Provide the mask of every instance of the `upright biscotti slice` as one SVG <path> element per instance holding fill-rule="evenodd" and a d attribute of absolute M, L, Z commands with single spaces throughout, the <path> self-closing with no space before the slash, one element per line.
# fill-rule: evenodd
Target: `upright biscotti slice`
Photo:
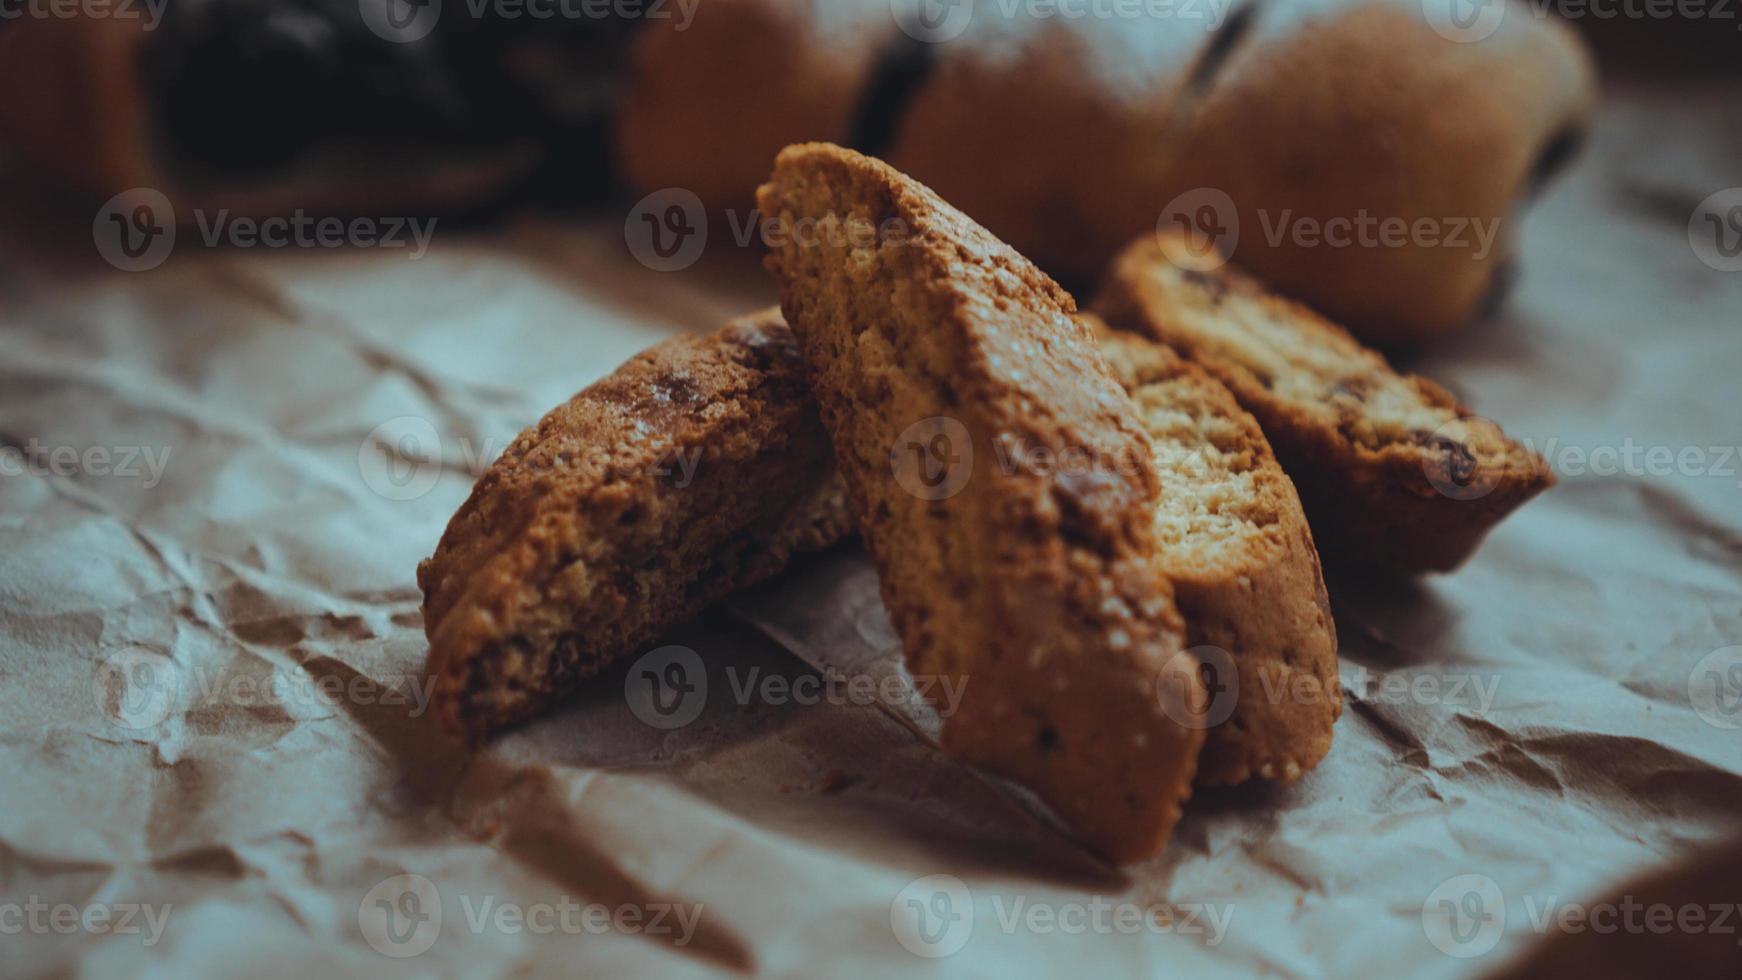
<path fill-rule="evenodd" d="M 482 478 L 450 524 L 434 556 L 419 566 L 436 714 L 451 731 L 475 738 L 529 715 L 621 656 L 634 652 L 714 600 L 781 570 L 794 554 L 831 544 L 850 532 L 851 523 L 828 443 L 804 384 L 795 344 L 776 310 L 734 321 L 711 335 L 676 338 L 650 349 L 557 408 L 519 437 Z"/>
<path fill-rule="evenodd" d="M 1156 559 L 1154 516 L 1160 492 L 1151 445 L 1132 403 L 1109 372 L 1070 297 L 1023 258 L 916 182 L 877 161 L 829 144 L 804 144 L 783 150 L 758 197 L 786 317 L 797 335 L 810 381 L 912 673 L 964 681 L 961 707 L 942 723 L 945 751 L 1031 787 L 1081 838 L 1116 862 L 1145 858 L 1163 847 L 1187 797 L 1203 737 L 1197 664 L 1181 650 L 1183 627 Z"/>
<path fill-rule="evenodd" d="M 1290 783 L 1326 756 L 1341 706 L 1335 629 L 1314 543 L 1295 490 L 1252 416 L 1241 409 L 1227 388 L 1162 344 L 1092 319 L 1108 366 L 1130 394 L 1152 442 L 1162 490 L 1154 516 L 1161 568 L 1174 585 L 1176 602 L 1185 620 L 1187 643 L 1211 679 L 1206 712 L 1207 738 L 1196 773 L 1199 785 L 1233 784 L 1255 776 Z"/>
<path fill-rule="evenodd" d="M 1179 268 L 1168 257 L 1189 246 L 1166 237 L 1145 236 L 1121 253 L 1094 307 L 1113 325 L 1145 333 L 1168 343 L 1223 382 L 1257 419 L 1299 492 L 1321 549 L 1366 563 L 1412 571 L 1447 571 L 1464 562 L 1496 522 L 1555 482 L 1542 458 L 1504 435 L 1430 380 L 1393 371 L 1382 357 L 1306 307 L 1277 296 L 1251 277 L 1228 265 L 1206 272 Z"/>

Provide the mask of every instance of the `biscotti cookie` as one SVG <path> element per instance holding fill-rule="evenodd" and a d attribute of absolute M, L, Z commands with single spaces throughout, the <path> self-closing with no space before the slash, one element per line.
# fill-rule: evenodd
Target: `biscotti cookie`
<path fill-rule="evenodd" d="M 1160 565 L 1171 582 L 1186 626 L 1186 642 L 1212 679 L 1206 711 L 1207 738 L 1198 764 L 1199 785 L 1233 784 L 1255 776 L 1290 783 L 1326 756 L 1341 709 L 1335 629 L 1316 550 L 1296 493 L 1255 421 L 1222 384 L 1163 345 L 1138 335 L 1114 330 L 1093 318 L 1108 366 L 1130 394 L 1153 444 L 1162 491 L 1154 514 Z"/>
<path fill-rule="evenodd" d="M 1484 421 L 1434 382 L 1393 371 L 1382 357 L 1307 308 L 1273 294 L 1253 278 L 1226 264 L 1210 272 L 1181 269 L 1169 259 L 1189 246 L 1170 236 L 1142 238 L 1121 254 L 1094 307 L 1114 325 L 1155 336 L 1198 363 L 1226 385 L 1258 421 L 1299 491 L 1320 549 L 1366 563 L 1412 571 L 1446 571 L 1461 565 L 1496 522 L 1555 482 L 1544 460 Z"/>
<path fill-rule="evenodd" d="M 434 556 L 419 567 L 437 715 L 450 730 L 475 738 L 531 714 L 618 658 L 639 649 L 718 598 L 781 570 L 793 555 L 838 541 L 852 528 L 825 434 L 806 390 L 791 334 L 773 310 L 734 321 L 711 335 L 676 338 L 649 349 L 557 409 L 520 436 L 482 478 L 451 522 Z"/>
<path fill-rule="evenodd" d="M 1156 559 L 1154 516 L 1160 492 L 1151 445 L 1132 403 L 1108 371 L 1070 297 L 1031 264 L 928 190 L 883 163 L 825 143 L 784 149 L 757 200 L 776 247 L 769 258 L 863 536 L 877 564 L 883 593 L 914 675 L 950 677 L 964 684 L 960 709 L 942 722 L 945 751 L 1030 787 L 1086 842 L 1116 862 L 1145 858 L 1163 848 L 1189 791 L 1203 737 L 1198 666 L 1181 648 L 1183 627 Z"/>

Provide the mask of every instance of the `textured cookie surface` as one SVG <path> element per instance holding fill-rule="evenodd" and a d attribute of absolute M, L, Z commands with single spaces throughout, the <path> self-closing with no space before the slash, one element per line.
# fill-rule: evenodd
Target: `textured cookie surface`
<path fill-rule="evenodd" d="M 804 385 L 792 336 L 773 310 L 734 321 L 713 334 L 672 339 L 634 358 L 523 433 L 485 475 L 452 520 L 435 555 L 419 568 L 437 714 L 449 729 L 474 738 L 529 715 L 619 657 L 635 651 L 723 595 L 780 571 L 794 554 L 828 545 L 847 534 L 852 526 L 824 431 Z"/>
<path fill-rule="evenodd" d="M 1108 371 L 1070 297 L 1023 258 L 918 184 L 879 162 L 825 143 L 783 150 L 758 202 L 779 246 L 769 256 L 863 535 L 877 564 L 884 596 L 914 675 L 952 677 L 964 683 L 960 709 L 942 722 L 944 748 L 961 758 L 1029 786 L 1082 838 L 1115 861 L 1144 858 L 1163 847 L 1187 796 L 1203 737 L 1197 664 L 1181 652 L 1182 626 L 1155 552 L 1155 510 L 1160 489 L 1150 442 L 1131 402 Z"/>
<path fill-rule="evenodd" d="M 1210 272 L 1181 269 L 1168 257 L 1188 247 L 1173 236 L 1142 238 L 1121 254 L 1095 306 L 1113 325 L 1148 334 L 1169 344 L 1223 382 L 1258 420 L 1300 494 L 1320 549 L 1367 563 L 1413 571 L 1445 571 L 1461 565 L 1495 523 L 1555 481 L 1542 459 L 1483 420 L 1432 381 L 1392 370 L 1382 357 L 1307 308 L 1274 295 L 1254 279 L 1227 264 Z"/>
<path fill-rule="evenodd" d="M 1107 365 L 1127 389 L 1152 440 L 1162 492 L 1154 515 L 1162 570 L 1173 583 L 1191 651 L 1205 667 L 1207 736 L 1196 778 L 1201 785 L 1232 784 L 1255 776 L 1291 783 L 1328 753 L 1341 704 L 1336 665 L 1336 636 L 1316 550 L 1296 493 L 1255 421 L 1225 387 L 1160 343 L 1095 322 Z"/>

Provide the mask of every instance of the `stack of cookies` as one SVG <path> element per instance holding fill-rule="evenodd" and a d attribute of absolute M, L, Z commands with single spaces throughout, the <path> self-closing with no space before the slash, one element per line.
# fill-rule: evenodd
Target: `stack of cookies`
<path fill-rule="evenodd" d="M 1033 264 L 923 186 L 881 162 L 826 143 L 786 148 L 758 195 L 763 221 L 806 233 L 768 235 L 783 307 L 656 347 L 557 409 L 518 440 L 481 481 L 420 573 L 440 718 L 474 740 L 533 713 L 727 593 L 776 573 L 796 556 L 861 531 L 912 672 L 951 679 L 964 693 L 941 735 L 946 752 L 1031 788 L 1082 841 L 1118 863 L 1161 851 L 1194 785 L 1297 779 L 1327 754 L 1340 708 L 1335 635 L 1315 541 L 1348 560 L 1418 572 L 1457 566 L 1499 519 L 1553 482 L 1543 463 L 1426 380 L 1400 375 L 1343 331 L 1228 267 L 1196 273 L 1173 266 L 1166 241 L 1142 241 L 1123 254 L 1091 316 Z M 680 488 L 671 477 L 694 447 L 708 450 Z"/>

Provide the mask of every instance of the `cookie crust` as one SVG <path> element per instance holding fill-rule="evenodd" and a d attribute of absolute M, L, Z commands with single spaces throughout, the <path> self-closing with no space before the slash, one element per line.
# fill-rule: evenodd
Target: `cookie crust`
<path fill-rule="evenodd" d="M 814 404 L 807 394 L 791 334 L 773 310 L 733 321 L 713 334 L 677 338 L 651 348 L 561 406 L 515 440 L 455 514 L 434 556 L 419 566 L 436 713 L 448 730 L 475 739 L 535 713 L 620 657 L 635 652 L 717 599 L 780 571 L 796 555 L 832 544 L 851 532 L 851 521 Z"/>
<path fill-rule="evenodd" d="M 1259 281 L 1228 264 L 1204 272 L 1181 268 L 1170 258 L 1191 252 L 1177 234 L 1141 238 L 1121 254 L 1093 307 L 1113 325 L 1158 338 L 1198 364 L 1228 387 L 1259 423 L 1298 490 L 1322 550 L 1365 564 L 1414 572 L 1453 570 L 1465 561 L 1496 523 L 1556 481 L 1546 463 L 1430 380 L 1393 371 L 1384 358 L 1308 308 L 1274 294 Z"/>
<path fill-rule="evenodd" d="M 955 677 L 964 683 L 961 706 L 942 726 L 945 751 L 1030 787 L 1085 841 L 1115 862 L 1143 859 L 1163 848 L 1189 791 L 1203 737 L 1197 664 L 1182 652 L 1183 627 L 1155 558 L 1153 514 L 1159 488 L 1149 442 L 1133 405 L 1108 371 L 1071 298 L 1032 264 L 913 180 L 878 161 L 828 144 L 805 144 L 783 150 L 758 198 L 762 215 L 782 232 L 769 258 L 857 516 L 913 674 Z M 940 452 L 943 481 L 916 484 L 901 475 L 907 451 Z M 1042 464 L 1039 450 L 1059 461 L 1080 455 L 1099 462 L 1086 468 Z"/>

